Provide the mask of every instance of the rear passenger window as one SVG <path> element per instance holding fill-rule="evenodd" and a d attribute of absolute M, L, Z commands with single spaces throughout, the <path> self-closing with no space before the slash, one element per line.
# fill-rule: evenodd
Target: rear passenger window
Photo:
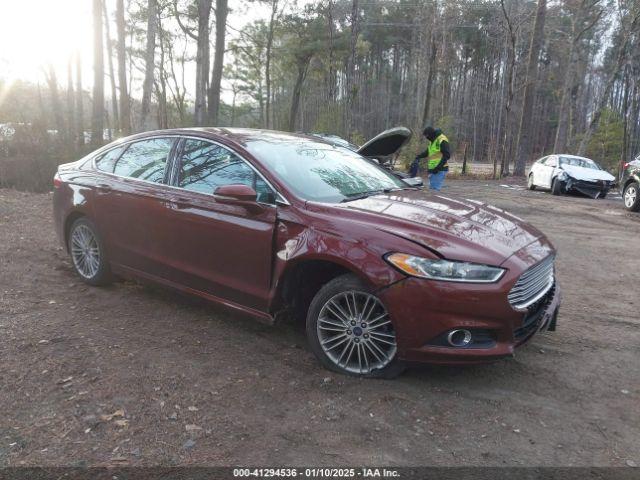
<path fill-rule="evenodd" d="M 108 151 L 100 156 L 95 160 L 96 167 L 100 170 L 109 173 L 114 173 L 115 164 L 120 155 L 125 148 L 125 146 L 120 146 Z"/>
<path fill-rule="evenodd" d="M 132 143 L 129 146 L 115 163 L 113 173 L 120 176 L 134 178 L 151 182 L 159 183 L 163 182 L 167 162 L 173 143 L 173 138 L 156 138 Z"/>

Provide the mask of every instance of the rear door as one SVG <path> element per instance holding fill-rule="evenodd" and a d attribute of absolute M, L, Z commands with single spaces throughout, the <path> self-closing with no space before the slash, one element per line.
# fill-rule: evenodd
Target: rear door
<path fill-rule="evenodd" d="M 172 265 L 172 277 L 182 284 L 222 299 L 263 311 L 267 308 L 271 281 L 271 271 L 273 260 L 273 241 L 276 218 L 275 192 L 250 164 L 233 151 L 223 146 L 204 139 L 186 138 L 181 141 L 176 160 L 176 167 L 172 175 L 173 195 L 165 207 L 171 223 Z M 242 184 L 250 186 L 258 193 L 258 201 L 263 208 L 259 211 L 250 211 L 242 206 L 217 203 L 213 194 L 217 187 L 230 184 Z"/>
<path fill-rule="evenodd" d="M 102 173 L 96 187 L 95 204 L 95 214 L 101 232 L 107 243 L 107 251 L 112 263 L 152 275 L 159 275 L 163 270 L 170 248 L 167 242 L 167 219 L 165 204 L 173 190 L 167 185 L 168 173 L 167 165 L 178 137 L 155 137 L 130 143 L 122 147 L 117 151 L 109 152 L 95 161 L 96 169 Z"/>

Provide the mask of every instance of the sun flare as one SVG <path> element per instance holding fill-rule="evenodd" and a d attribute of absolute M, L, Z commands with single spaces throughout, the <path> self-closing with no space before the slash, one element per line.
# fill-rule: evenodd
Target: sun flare
<path fill-rule="evenodd" d="M 7 78 L 23 78 L 35 81 L 42 78 L 41 73 L 43 67 L 51 63 L 59 75 L 65 71 L 68 60 L 76 52 L 80 53 L 85 64 L 89 64 L 91 59 L 91 0 L 63 0 L 59 1 L 35 0 L 28 2 L 13 0 L 2 0 L 0 8 L 0 61 L 2 61 L 2 70 L 0 76 Z"/>

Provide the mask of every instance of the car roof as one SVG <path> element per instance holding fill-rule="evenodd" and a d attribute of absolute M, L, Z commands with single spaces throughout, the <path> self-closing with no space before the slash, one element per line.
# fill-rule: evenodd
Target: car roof
<path fill-rule="evenodd" d="M 172 135 L 194 135 L 215 138 L 225 138 L 231 142 L 241 144 L 252 141 L 271 138 L 283 141 L 289 141 L 294 142 L 302 140 L 307 140 L 329 144 L 331 143 L 319 137 L 306 135 L 304 134 L 262 129 L 227 127 L 191 127 L 189 128 L 182 128 L 158 130 L 149 131 L 127 137 L 120 140 L 127 141 L 146 138 L 151 136 Z"/>

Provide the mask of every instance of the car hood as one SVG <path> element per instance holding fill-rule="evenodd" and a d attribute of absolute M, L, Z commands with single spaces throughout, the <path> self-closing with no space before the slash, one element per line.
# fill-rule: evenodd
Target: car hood
<path fill-rule="evenodd" d="M 493 265 L 500 265 L 510 256 L 541 238 L 548 243 L 541 232 L 517 217 L 495 207 L 472 200 L 455 199 L 437 195 L 424 196 L 424 192 L 410 191 L 400 194 L 378 195 L 342 204 L 337 207 L 343 209 L 348 220 L 366 222 L 376 228 L 417 243 L 447 259 L 467 261 Z"/>
<path fill-rule="evenodd" d="M 408 142 L 412 135 L 412 131 L 405 127 L 396 127 L 384 131 L 372 138 L 356 151 L 364 157 L 377 158 L 394 154 Z"/>
<path fill-rule="evenodd" d="M 586 181 L 596 181 L 600 180 L 607 181 L 614 181 L 615 177 L 607 172 L 603 170 L 599 170 L 583 167 L 571 165 L 562 165 L 560 168 L 565 171 L 568 175 L 577 180 Z"/>

